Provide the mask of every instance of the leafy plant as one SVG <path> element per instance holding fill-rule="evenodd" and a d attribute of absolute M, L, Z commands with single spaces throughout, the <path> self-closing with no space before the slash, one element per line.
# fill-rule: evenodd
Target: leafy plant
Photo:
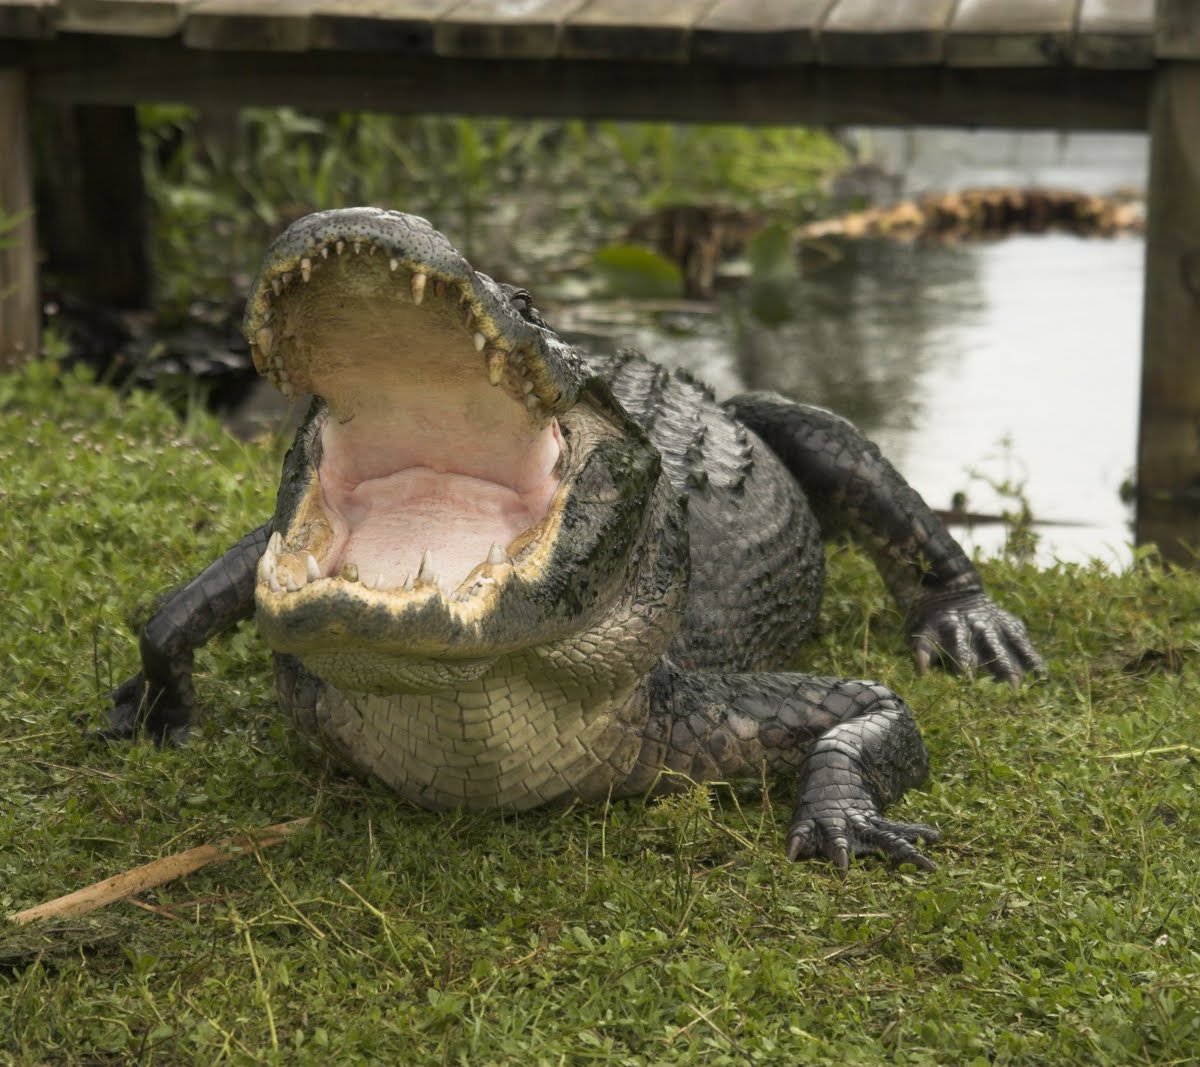
<path fill-rule="evenodd" d="M 181 317 L 196 298 L 235 303 L 245 291 L 263 245 L 288 222 L 310 211 L 362 203 L 397 208 L 427 216 L 484 269 L 498 263 L 507 277 L 550 273 L 542 267 L 586 268 L 593 249 L 621 240 L 631 219 L 667 203 L 711 202 L 761 208 L 791 219 L 804 215 L 819 197 L 822 180 L 844 161 L 843 149 L 825 134 L 809 130 L 576 121 L 559 122 L 435 117 L 398 118 L 372 114 L 307 115 L 292 109 L 247 109 L 234 116 L 211 115 L 183 107 L 141 108 L 147 186 L 155 206 L 153 253 L 160 285 L 160 310 L 168 317 Z"/>

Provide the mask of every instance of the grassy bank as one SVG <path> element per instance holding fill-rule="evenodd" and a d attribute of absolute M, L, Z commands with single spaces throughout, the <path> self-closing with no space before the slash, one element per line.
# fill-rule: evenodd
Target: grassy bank
<path fill-rule="evenodd" d="M 1024 615 L 1050 664 L 1049 676 L 1015 694 L 989 682 L 914 676 L 881 586 L 859 554 L 836 550 L 822 633 L 807 658 L 815 671 L 885 679 L 915 707 L 933 754 L 933 779 L 898 810 L 942 827 L 932 876 L 864 860 L 841 883 L 824 864 L 787 865 L 780 849 L 791 789 L 698 791 L 672 802 L 504 818 L 430 815 L 402 805 L 381 789 L 327 775 L 273 715 L 266 654 L 250 625 L 198 657 L 198 687 L 209 714 L 192 744 L 181 751 L 94 748 L 81 738 L 78 720 L 98 723 L 104 691 L 136 668 L 131 621 L 148 612 L 155 590 L 184 579 L 271 510 L 279 449 L 232 442 L 203 414 L 182 425 L 153 395 L 126 400 L 43 365 L 0 381 L 0 595 L 0 912 L 12 912 L 166 854 L 240 830 L 313 814 L 321 825 L 259 855 L 202 872 L 90 917 L 0 933 L 0 1062 L 182 1062 L 605 1063 L 1187 1063 L 1200 1058 L 1200 862 L 1196 854 L 1200 576 L 1165 573 L 1146 560 L 1127 576 L 1067 566 L 1046 573 L 999 562 L 983 568 L 997 598 Z"/>

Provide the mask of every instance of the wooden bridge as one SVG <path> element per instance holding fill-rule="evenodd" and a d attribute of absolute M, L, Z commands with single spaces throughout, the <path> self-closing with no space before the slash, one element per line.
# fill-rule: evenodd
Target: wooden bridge
<path fill-rule="evenodd" d="M 0 0 L 0 210 L 24 219 L 0 246 L 0 364 L 18 362 L 38 349 L 37 230 L 66 232 L 88 264 L 95 293 L 122 304 L 149 298 L 149 272 L 138 244 L 143 217 L 133 104 L 158 100 L 210 106 L 283 105 L 331 109 L 780 123 L 1151 130 L 1137 533 L 1140 542 L 1158 542 L 1169 556 L 1195 561 L 1180 544 L 1200 545 L 1200 0 L 415 0 Z M 33 219 L 28 105 L 42 100 L 74 107 L 74 158 L 39 161 L 62 172 L 75 197 L 43 209 L 54 218 Z M 1080 381 L 1077 403 L 1086 404 L 1088 384 Z"/>

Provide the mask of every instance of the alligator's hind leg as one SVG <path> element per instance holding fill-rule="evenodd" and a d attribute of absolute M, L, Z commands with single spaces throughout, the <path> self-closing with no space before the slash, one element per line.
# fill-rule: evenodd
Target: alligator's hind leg
<path fill-rule="evenodd" d="M 193 650 L 253 613 L 256 569 L 270 535 L 269 522 L 249 533 L 189 583 L 172 593 L 145 625 L 139 642 L 143 669 L 112 691 L 108 726 L 97 735 L 110 740 L 131 738 L 142 730 L 160 742 L 182 740 L 193 719 L 196 705 L 192 680 Z"/>
<path fill-rule="evenodd" d="M 886 821 L 881 812 L 908 789 L 925 781 L 929 758 L 909 709 L 899 697 L 882 685 L 788 673 L 722 674 L 683 671 L 666 662 L 653 673 L 649 686 L 650 717 L 639 758 L 618 791 L 620 795 L 674 792 L 691 782 L 759 776 L 764 766 L 771 772 L 794 771 L 798 776 L 797 802 L 786 841 L 789 859 L 823 855 L 845 871 L 851 855 L 876 852 L 930 871 L 936 866 L 914 846 L 917 839 L 935 840 L 938 832 L 925 824 Z"/>
<path fill-rule="evenodd" d="M 1027 672 L 1043 665 L 1022 621 L 997 606 L 987 597 L 976 569 L 933 511 L 870 442 L 849 421 L 821 408 L 798 404 L 774 393 L 749 393 L 730 399 L 725 406 L 767 443 L 803 487 L 825 535 L 844 530 L 866 547 L 909 622 L 910 637 L 919 668 L 924 668 L 935 654 L 951 666 L 970 672 L 979 665 L 1014 685 Z"/>

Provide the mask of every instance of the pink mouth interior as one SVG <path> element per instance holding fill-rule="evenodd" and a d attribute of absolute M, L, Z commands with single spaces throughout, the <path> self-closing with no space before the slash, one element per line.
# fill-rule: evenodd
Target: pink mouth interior
<path fill-rule="evenodd" d="M 563 446 L 556 422 L 515 441 L 443 430 L 436 433 L 391 435 L 382 429 L 356 433 L 353 422 L 341 425 L 331 419 L 325 429 L 320 477 L 325 507 L 335 531 L 335 554 L 321 565 L 326 574 L 338 574 L 348 563 L 356 566 L 360 579 L 381 588 L 399 587 L 410 577 L 416 577 L 424 552 L 429 549 L 438 583 L 446 592 L 452 590 L 478 565 L 486 560 L 493 543 L 503 547 L 544 517 L 559 483 L 553 473 Z M 441 411 L 442 423 L 455 424 L 461 412 Z"/>

